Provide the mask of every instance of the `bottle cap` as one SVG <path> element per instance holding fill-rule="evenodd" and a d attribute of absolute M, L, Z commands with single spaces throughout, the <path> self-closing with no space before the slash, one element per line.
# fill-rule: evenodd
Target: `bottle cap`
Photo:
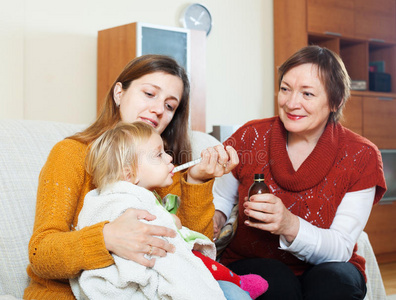
<path fill-rule="evenodd" d="M 264 174 L 255 174 L 254 177 L 255 180 L 264 180 Z"/>

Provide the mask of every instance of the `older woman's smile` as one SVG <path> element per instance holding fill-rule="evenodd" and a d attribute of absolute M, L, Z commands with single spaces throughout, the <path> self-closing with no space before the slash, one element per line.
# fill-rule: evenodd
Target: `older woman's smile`
<path fill-rule="evenodd" d="M 305 116 L 292 114 L 290 113 L 288 113 L 286 114 L 289 119 L 295 121 L 297 121 L 301 119 L 305 118 Z"/>

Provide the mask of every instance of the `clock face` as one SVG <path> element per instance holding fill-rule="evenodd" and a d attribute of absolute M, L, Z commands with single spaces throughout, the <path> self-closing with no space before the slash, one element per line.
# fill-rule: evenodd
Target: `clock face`
<path fill-rule="evenodd" d="M 200 4 L 196 3 L 187 7 L 183 14 L 182 21 L 184 27 L 190 29 L 200 30 L 204 30 L 207 36 L 210 33 L 212 25 L 212 20 L 211 15 L 208 9 L 204 6 Z"/>

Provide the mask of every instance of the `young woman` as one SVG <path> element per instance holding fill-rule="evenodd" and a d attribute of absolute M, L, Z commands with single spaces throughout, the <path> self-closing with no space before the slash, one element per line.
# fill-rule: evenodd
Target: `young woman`
<path fill-rule="evenodd" d="M 102 222 L 76 231 L 72 229 L 76 226 L 85 195 L 95 187 L 90 176 L 85 172 L 85 159 L 88 145 L 105 131 L 115 126 L 120 120 L 128 122 L 141 121 L 150 124 L 163 139 L 166 151 L 172 156 L 175 163 L 180 164 L 189 160 L 191 149 L 188 136 L 189 84 L 185 71 L 171 58 L 158 55 L 146 55 L 131 61 L 121 73 L 112 86 L 107 96 L 102 112 L 95 122 L 85 130 L 60 142 L 54 146 L 40 174 L 37 198 L 35 224 L 29 246 L 29 255 L 30 263 L 27 270 L 31 280 L 24 294 L 24 299 L 74 299 L 68 282 L 69 278 L 76 277 L 81 271 L 106 267 L 114 263 L 111 253 L 148 267 L 152 266 L 155 262 L 146 258 L 145 254 L 150 253 L 157 256 L 165 256 L 167 252 L 174 252 L 174 247 L 163 239 L 155 236 L 174 237 L 176 233 L 169 228 L 142 223 L 139 219 L 154 220 L 154 216 L 143 210 L 129 210 L 112 222 Z M 158 191 L 161 196 L 171 193 L 181 196 L 184 200 L 177 215 L 185 225 L 212 238 L 213 232 L 212 218 L 214 213 L 211 192 L 214 177 L 222 175 L 236 166 L 238 159 L 233 148 L 217 147 L 202 151 L 202 162 L 182 174 L 177 173 L 171 186 Z"/>

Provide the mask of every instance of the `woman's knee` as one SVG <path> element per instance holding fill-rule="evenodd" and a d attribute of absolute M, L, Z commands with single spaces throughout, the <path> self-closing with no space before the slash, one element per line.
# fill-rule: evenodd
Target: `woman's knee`
<path fill-rule="evenodd" d="M 258 300 L 269 299 L 280 299 L 285 300 L 298 299 L 302 299 L 301 289 L 301 285 L 298 279 L 288 266 L 277 260 L 271 259 L 254 258 L 250 259 L 246 259 L 237 261 L 228 265 L 228 267 L 238 275 L 253 274 L 261 275 L 268 283 L 268 290 L 263 295 L 258 298 Z"/>
<path fill-rule="evenodd" d="M 364 278 L 360 271 L 355 266 L 350 263 L 338 262 L 331 262 L 314 266 L 305 272 L 301 277 L 301 282 L 303 291 L 304 299 L 310 300 L 311 299 L 364 299 L 366 292 L 366 286 Z"/>

